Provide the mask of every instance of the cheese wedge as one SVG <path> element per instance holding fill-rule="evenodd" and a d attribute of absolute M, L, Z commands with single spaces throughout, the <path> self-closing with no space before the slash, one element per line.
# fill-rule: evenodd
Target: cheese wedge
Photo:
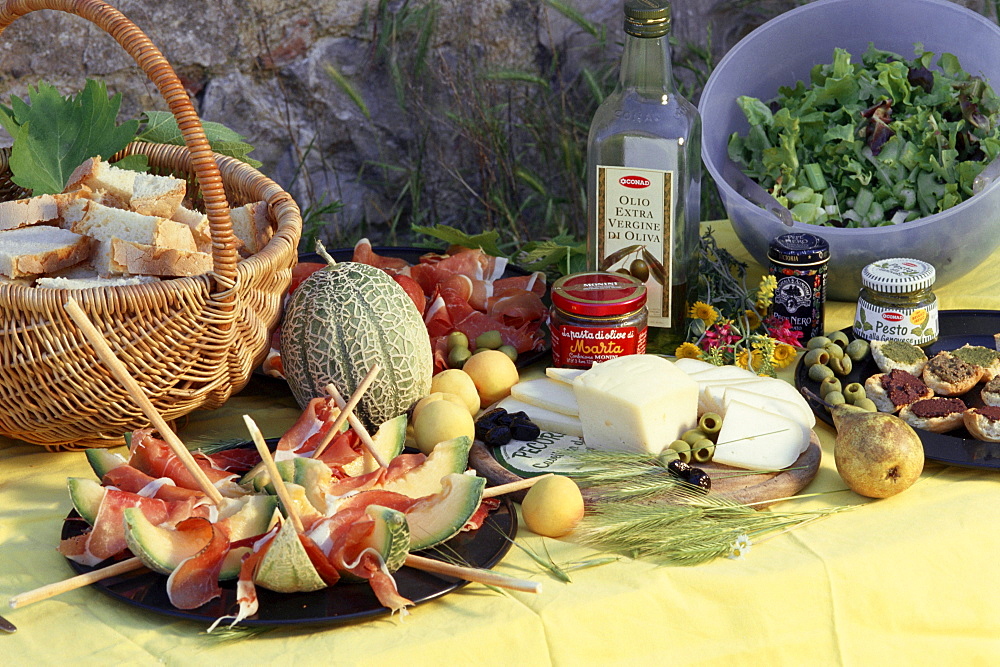
<path fill-rule="evenodd" d="M 504 408 L 508 413 L 525 412 L 529 418 L 533 422 L 543 431 L 558 433 L 579 437 L 583 437 L 583 430 L 580 418 L 562 414 L 524 402 L 509 396 L 496 404 L 496 407 Z"/>
<path fill-rule="evenodd" d="M 665 358 L 654 355 L 629 355 L 598 363 L 574 380 L 573 387 L 578 405 L 584 440 L 590 448 L 657 454 L 666 446 L 697 423 L 698 386 L 690 377 Z"/>
<path fill-rule="evenodd" d="M 570 384 L 546 378 L 538 378 L 517 383 L 511 387 L 511 396 L 516 399 L 539 407 L 570 416 L 578 416 L 579 412 L 573 388 Z"/>
<path fill-rule="evenodd" d="M 766 390 L 761 392 L 761 388 L 774 389 L 773 385 L 760 383 L 756 385 L 737 385 L 726 387 L 724 391 L 723 408 L 727 409 L 730 403 L 735 400 L 760 409 L 789 417 L 795 419 L 810 429 L 815 426 L 816 420 L 814 413 L 808 407 L 796 402 L 789 401 Z M 719 414 L 725 416 L 724 412 Z"/>
<path fill-rule="evenodd" d="M 700 383 L 719 380 L 740 380 L 751 379 L 759 377 L 751 371 L 732 365 L 726 365 L 722 366 L 712 366 L 712 368 L 692 371 L 690 376 Z"/>
<path fill-rule="evenodd" d="M 706 412 L 715 412 L 721 414 L 723 410 L 723 398 L 725 389 L 732 386 L 748 386 L 757 383 L 758 378 L 745 378 L 741 379 L 733 379 L 717 380 L 698 384 L 699 388 L 699 405 L 698 410 L 700 415 Z"/>
<path fill-rule="evenodd" d="M 571 385 L 573 380 L 587 369 L 548 367 L 546 370 L 546 376 L 554 380 Z"/>
<path fill-rule="evenodd" d="M 679 358 L 674 361 L 675 366 L 689 375 L 693 375 L 699 372 L 718 367 L 713 364 L 699 359 Z"/>
<path fill-rule="evenodd" d="M 789 467 L 808 446 L 809 438 L 808 431 L 799 421 L 763 410 L 733 399 L 728 407 L 713 456 L 714 462 L 735 467 L 754 470 L 776 470 Z"/>

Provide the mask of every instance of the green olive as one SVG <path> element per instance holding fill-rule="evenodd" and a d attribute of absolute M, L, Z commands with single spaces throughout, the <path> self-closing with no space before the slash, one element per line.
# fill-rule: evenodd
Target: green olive
<path fill-rule="evenodd" d="M 838 359 L 831 359 L 829 363 L 830 369 L 831 367 L 835 374 L 843 376 L 848 374 L 852 371 L 853 364 L 851 359 L 848 355 Z"/>
<path fill-rule="evenodd" d="M 804 356 L 803 362 L 807 367 L 811 367 L 815 365 L 825 365 L 830 360 L 830 353 L 824 348 L 812 348 Z"/>
<path fill-rule="evenodd" d="M 706 438 L 703 438 L 692 444 L 691 449 L 691 456 L 694 461 L 700 463 L 705 463 L 711 460 L 714 452 L 715 444 L 710 440 Z"/>
<path fill-rule="evenodd" d="M 835 343 L 831 343 L 833 344 L 828 345 L 823 348 L 829 355 L 830 359 L 842 359 L 845 353 L 843 347 Z"/>
<path fill-rule="evenodd" d="M 867 398 L 866 389 L 859 383 L 855 382 L 849 384 L 843 389 L 843 393 L 847 402 L 851 404 L 856 404 L 859 399 Z"/>
<path fill-rule="evenodd" d="M 868 356 L 870 347 L 869 342 L 863 339 L 855 339 L 849 343 L 845 351 L 848 357 L 849 357 L 856 362 L 860 362 Z"/>
<path fill-rule="evenodd" d="M 677 452 L 679 459 L 683 462 L 690 463 L 692 455 L 690 443 L 683 440 L 676 440 L 669 445 L 669 449 Z"/>
<path fill-rule="evenodd" d="M 816 382 L 822 382 L 823 379 L 827 377 L 834 377 L 834 370 L 827 365 L 818 363 L 813 365 L 809 366 L 808 375 L 809 378 Z"/>
<path fill-rule="evenodd" d="M 482 349 L 498 349 L 503 343 L 500 332 L 496 330 L 492 330 L 480 334 L 475 340 L 475 346 L 477 350 Z"/>
<path fill-rule="evenodd" d="M 678 452 L 674 450 L 669 448 L 664 448 L 658 456 L 658 460 L 660 464 L 664 467 L 668 465 L 670 461 L 675 460 L 680 458 Z"/>
<path fill-rule="evenodd" d="M 496 349 L 507 355 L 512 361 L 516 362 L 518 355 L 516 348 L 510 345 L 505 344 Z"/>
<path fill-rule="evenodd" d="M 832 406 L 843 404 L 846 402 L 844 395 L 839 391 L 830 391 L 823 397 L 826 402 Z"/>
<path fill-rule="evenodd" d="M 447 348 L 450 350 L 457 347 L 462 347 L 469 348 L 469 340 L 466 334 L 460 331 L 452 331 L 447 338 Z"/>
<path fill-rule="evenodd" d="M 471 353 L 468 347 L 460 346 L 451 349 L 448 354 L 448 367 L 454 369 L 461 369 L 471 355 Z"/>
<path fill-rule="evenodd" d="M 628 268 L 623 267 L 618 269 L 614 272 L 624 275 L 629 276 L 631 276 L 631 274 Z"/>
<path fill-rule="evenodd" d="M 680 439 L 686 442 L 690 445 L 692 445 L 699 440 L 706 438 L 705 434 L 698 428 L 686 430 L 680 437 Z"/>
<path fill-rule="evenodd" d="M 806 348 L 809 349 L 813 349 L 822 348 L 826 346 L 831 342 L 829 338 L 825 336 L 817 336 L 810 339 L 807 343 Z"/>
<path fill-rule="evenodd" d="M 722 426 L 722 418 L 719 414 L 712 412 L 708 412 L 703 414 L 699 420 L 699 430 L 703 433 L 710 439 L 716 438 Z"/>
<path fill-rule="evenodd" d="M 841 347 L 841 349 L 846 348 L 849 343 L 849 339 L 846 333 L 838 330 L 827 335 L 830 341 Z"/>
<path fill-rule="evenodd" d="M 838 392 L 842 392 L 842 384 L 840 380 L 833 376 L 824 378 L 819 384 L 820 397 L 825 397 L 827 393 L 834 391 Z"/>
<path fill-rule="evenodd" d="M 643 260 L 637 258 L 632 261 L 629 267 L 629 271 L 633 277 L 642 282 L 646 282 L 649 277 L 649 271 L 647 263 Z"/>
<path fill-rule="evenodd" d="M 877 407 L 875 403 L 869 398 L 866 397 L 855 401 L 854 406 L 865 410 L 871 412 L 877 412 Z"/>

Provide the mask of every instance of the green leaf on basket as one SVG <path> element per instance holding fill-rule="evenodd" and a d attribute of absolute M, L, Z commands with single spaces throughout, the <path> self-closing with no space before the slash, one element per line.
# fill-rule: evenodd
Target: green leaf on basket
<path fill-rule="evenodd" d="M 99 156 L 107 158 L 124 148 L 135 136 L 139 123 L 135 120 L 118 125 L 117 118 L 121 102 L 121 93 L 110 97 L 104 83 L 88 79 L 81 93 L 64 98 L 52 85 L 40 82 L 37 89 L 29 86 L 26 100 L 11 95 L 11 107 L 2 107 L 0 121 L 14 140 L 9 161 L 13 182 L 37 195 L 62 192 L 73 170 L 88 158 Z"/>
<path fill-rule="evenodd" d="M 207 140 L 214 151 L 240 160 L 255 168 L 259 168 L 262 163 L 247 156 L 255 148 L 245 141 L 242 135 L 220 123 L 202 120 L 202 124 Z M 185 142 L 174 117 L 170 112 L 160 111 L 144 111 L 145 125 L 136 139 L 142 141 L 183 146 Z"/>

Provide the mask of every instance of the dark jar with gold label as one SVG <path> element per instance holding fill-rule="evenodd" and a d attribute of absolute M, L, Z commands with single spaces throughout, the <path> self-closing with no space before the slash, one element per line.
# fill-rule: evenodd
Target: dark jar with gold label
<path fill-rule="evenodd" d="M 824 311 L 826 292 L 827 267 L 830 256 L 829 243 L 817 235 L 806 233 L 788 233 L 777 237 L 770 244 L 768 255 L 770 265 L 768 273 L 776 278 L 776 286 L 773 301 L 769 309 L 769 316 L 789 321 L 790 330 L 802 332 L 802 343 L 824 333 Z"/>

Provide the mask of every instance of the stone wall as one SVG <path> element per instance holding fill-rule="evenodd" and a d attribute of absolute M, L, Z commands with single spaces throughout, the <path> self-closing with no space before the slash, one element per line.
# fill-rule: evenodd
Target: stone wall
<path fill-rule="evenodd" d="M 556 50 L 573 55 L 595 40 L 575 23 L 538 0 L 437 0 L 430 10 L 428 0 L 283 0 L 279 2 L 260 0 L 119 0 L 115 5 L 141 27 L 174 65 L 205 119 L 222 122 L 246 136 L 256 149 L 252 155 L 264 163 L 262 170 L 290 190 L 303 207 L 337 198 L 346 205 L 333 223 L 343 231 L 362 223 L 369 231 L 387 223 L 397 195 L 384 181 L 375 186 L 369 177 L 371 165 L 391 164 L 395 156 L 414 153 L 413 144 L 428 138 L 415 132 L 411 118 L 402 113 L 391 75 L 391 63 L 377 57 L 379 46 L 403 39 L 401 52 L 419 48 L 413 24 L 433 8 L 436 28 L 429 44 L 428 68 L 409 86 L 427 94 L 421 105 L 461 98 L 472 91 L 447 89 L 463 79 L 449 76 L 473 63 L 495 69 L 541 72 Z M 104 78 L 112 90 L 125 93 L 123 112 L 131 117 L 143 109 L 165 107 L 154 88 L 110 37 L 80 18 L 42 10 L 17 20 L 0 39 L 0 85 L 5 103 L 9 93 L 21 93 L 41 78 L 68 93 L 79 89 L 86 78 Z M 688 46 L 710 50 L 715 61 L 752 28 L 801 2 L 790 0 L 674 0 L 676 57 L 692 53 Z M 616 61 L 620 34 L 620 4 L 604 0 L 566 0 L 594 24 L 606 26 L 609 33 L 607 52 L 587 57 Z M 465 145 L 445 123 L 429 135 L 436 154 L 448 161 L 476 160 L 475 147 Z M 453 180 L 430 178 L 425 187 L 454 191 L 439 193 L 442 219 L 448 219 L 450 208 L 461 207 L 470 195 Z M 960 3 L 992 17 L 996 6 L 992 0 L 964 0 Z M 340 74 L 362 101 L 363 107 L 330 77 L 330 67 Z M 689 84 L 697 88 L 697 77 L 687 73 Z"/>

